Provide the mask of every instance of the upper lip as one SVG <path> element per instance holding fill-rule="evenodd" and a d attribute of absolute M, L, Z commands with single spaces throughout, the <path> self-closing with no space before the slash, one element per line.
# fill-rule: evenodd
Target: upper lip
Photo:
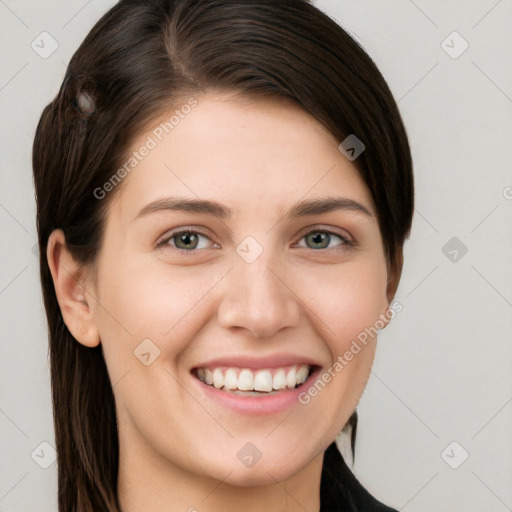
<path fill-rule="evenodd" d="M 289 354 L 275 354 L 261 357 L 257 357 L 245 355 L 234 355 L 212 359 L 196 365 L 193 368 L 221 367 L 222 366 L 230 367 L 251 368 L 260 369 L 281 367 L 295 365 L 299 365 L 320 366 L 320 364 L 311 358 L 304 356 Z"/>

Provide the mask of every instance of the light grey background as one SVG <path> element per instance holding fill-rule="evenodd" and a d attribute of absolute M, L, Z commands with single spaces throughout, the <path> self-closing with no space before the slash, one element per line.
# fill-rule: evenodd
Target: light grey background
<path fill-rule="evenodd" d="M 412 235 L 405 245 L 405 266 L 397 298 L 404 308 L 381 334 L 373 372 L 359 407 L 360 420 L 354 470 L 359 479 L 381 501 L 407 512 L 504 512 L 512 510 L 512 171 L 512 73 L 510 57 L 512 48 L 512 1 L 317 0 L 315 4 L 339 21 L 367 50 L 383 73 L 397 99 L 409 134 L 415 163 L 416 209 Z M 33 252 L 36 236 L 30 152 L 35 126 L 44 106 L 56 95 L 70 57 L 96 20 L 115 2 L 103 0 L 44 1 L 0 0 L 0 35 L 3 55 L 0 73 L 1 143 L 0 226 L 1 230 L 0 273 L 0 512 L 56 512 L 56 469 L 48 443 L 54 446 L 47 358 L 46 328 L 38 278 L 38 261 Z M 45 59 L 30 47 L 34 40 L 41 52 L 51 50 L 51 40 L 41 32 L 46 31 L 58 42 L 58 49 Z"/>

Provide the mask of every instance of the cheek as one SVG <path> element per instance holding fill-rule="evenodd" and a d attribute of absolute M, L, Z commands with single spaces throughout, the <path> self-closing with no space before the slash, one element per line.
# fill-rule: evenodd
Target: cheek
<path fill-rule="evenodd" d="M 314 287 L 304 284 L 304 289 L 310 290 L 307 300 L 311 305 L 320 320 L 319 324 L 324 340 L 328 343 L 333 359 L 342 354 L 350 347 L 353 340 L 364 338 L 364 333 L 374 327 L 381 314 L 385 313 L 387 305 L 386 294 L 387 275 L 385 265 L 380 261 L 369 261 L 365 264 L 343 265 L 339 266 L 336 272 L 331 271 L 318 281 L 321 285 Z"/>
<path fill-rule="evenodd" d="M 317 318 L 315 326 L 330 353 L 331 361 L 304 392 L 299 397 L 300 402 L 310 408 L 312 416 L 321 415 L 325 420 L 322 425 L 310 427 L 311 431 L 328 439 L 333 439 L 341 430 L 357 405 L 370 375 L 376 347 L 376 331 L 372 329 L 385 311 L 387 305 L 386 294 L 387 274 L 384 262 L 373 258 L 365 261 L 360 260 L 338 266 L 335 273 L 331 269 L 322 276 L 321 286 L 305 288 L 308 292 L 307 300 L 316 314 L 311 314 L 309 318 Z"/>
<path fill-rule="evenodd" d="M 126 363 L 132 363 L 133 352 L 143 340 L 150 339 L 163 351 L 172 356 L 177 355 L 182 351 L 200 326 L 199 315 L 208 299 L 208 293 L 222 277 L 221 273 L 190 267 L 175 269 L 163 267 L 161 262 L 141 261 L 133 258 L 128 262 L 117 261 L 116 265 L 104 266 L 99 296 L 101 305 L 96 310 L 97 322 L 107 361 L 119 366 Z"/>

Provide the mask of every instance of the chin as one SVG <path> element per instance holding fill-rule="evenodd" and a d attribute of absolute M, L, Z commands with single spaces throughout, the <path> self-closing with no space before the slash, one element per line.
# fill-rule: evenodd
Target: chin
<path fill-rule="evenodd" d="M 263 465 L 260 460 L 256 465 L 251 468 L 235 468 L 229 476 L 224 481 L 225 475 L 219 475 L 217 478 L 227 484 L 238 487 L 255 487 L 275 485 L 276 481 L 281 482 L 286 480 L 291 477 L 301 469 L 300 467 L 283 466 L 277 464 Z"/>

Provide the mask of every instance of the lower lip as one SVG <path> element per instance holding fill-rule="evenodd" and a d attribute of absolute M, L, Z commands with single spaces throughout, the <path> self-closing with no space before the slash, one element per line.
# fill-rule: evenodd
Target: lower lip
<path fill-rule="evenodd" d="M 220 390 L 212 386 L 206 384 L 196 377 L 192 375 L 193 381 L 198 385 L 200 390 L 207 398 L 227 408 L 239 413 L 256 416 L 264 414 L 271 414 L 280 412 L 300 403 L 298 398 L 301 393 L 307 390 L 316 377 L 320 372 L 321 368 L 318 368 L 311 373 L 306 381 L 298 387 L 291 390 L 285 390 L 273 395 L 251 396 L 243 396 Z"/>

